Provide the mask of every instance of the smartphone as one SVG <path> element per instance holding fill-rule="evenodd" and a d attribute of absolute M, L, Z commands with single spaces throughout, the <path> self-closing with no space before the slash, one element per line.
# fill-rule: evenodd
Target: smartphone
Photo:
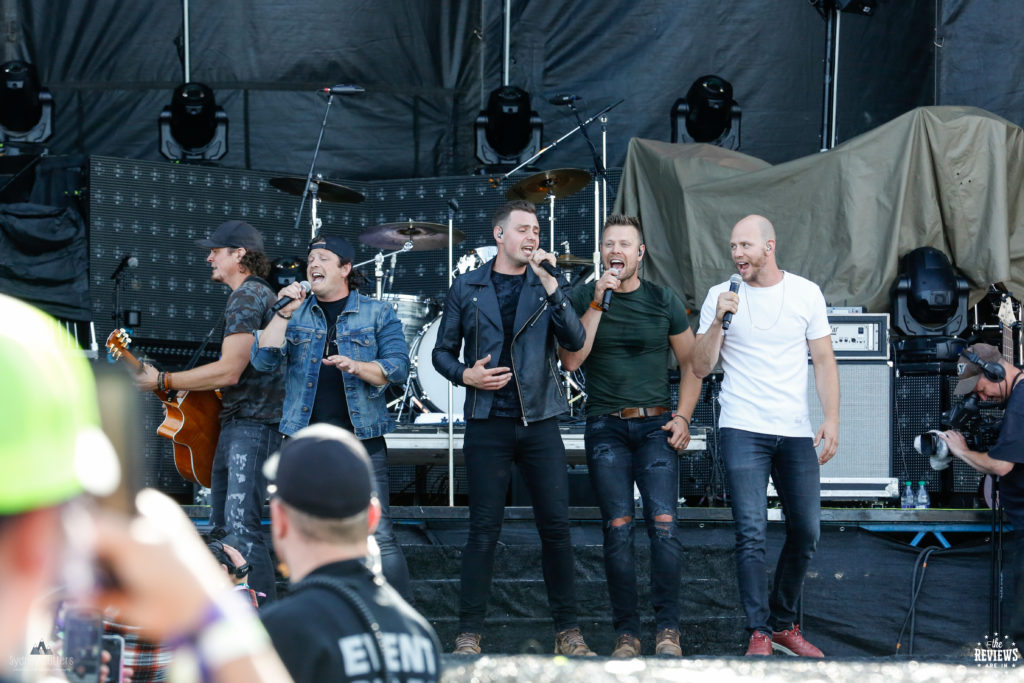
<path fill-rule="evenodd" d="M 99 683 L 103 631 L 101 615 L 95 610 L 70 608 L 65 612 L 64 621 L 63 654 L 63 667 L 69 681 L 73 683 Z"/>
<path fill-rule="evenodd" d="M 106 679 L 107 683 L 122 683 L 122 672 L 125 643 L 123 636 L 119 635 L 102 635 L 102 649 L 110 655 L 110 660 L 107 664 L 109 673 Z"/>

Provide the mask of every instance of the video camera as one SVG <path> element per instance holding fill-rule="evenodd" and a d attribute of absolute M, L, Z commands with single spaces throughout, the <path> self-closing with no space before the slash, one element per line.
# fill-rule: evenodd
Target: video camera
<path fill-rule="evenodd" d="M 995 402 L 982 402 L 976 394 L 969 394 L 963 402 L 942 413 L 940 420 L 941 430 L 955 430 L 962 433 L 969 448 L 976 451 L 987 452 L 997 441 L 1002 425 L 1002 417 L 982 414 L 982 410 L 996 408 L 1002 404 Z M 947 444 L 938 435 L 939 430 L 931 430 L 914 438 L 914 448 L 921 455 L 929 456 L 931 467 L 936 470 L 943 470 L 949 466 L 950 456 Z"/>

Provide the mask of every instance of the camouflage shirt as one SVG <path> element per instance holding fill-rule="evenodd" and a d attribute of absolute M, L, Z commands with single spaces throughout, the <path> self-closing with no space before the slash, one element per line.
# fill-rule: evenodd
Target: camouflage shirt
<path fill-rule="evenodd" d="M 247 364 L 237 385 L 222 388 L 222 403 L 221 422 L 232 420 L 247 420 L 271 424 L 280 422 L 284 397 L 284 366 L 267 373 L 258 372 L 251 365 Z M 229 295 L 225 312 L 224 337 L 238 333 L 253 334 L 264 327 L 274 315 L 270 310 L 276 299 L 276 295 L 267 283 L 259 278 L 251 276 Z"/>

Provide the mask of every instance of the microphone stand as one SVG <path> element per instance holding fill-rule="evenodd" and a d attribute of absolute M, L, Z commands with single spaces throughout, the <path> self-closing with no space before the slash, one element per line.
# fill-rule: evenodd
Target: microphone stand
<path fill-rule="evenodd" d="M 320 148 L 322 143 L 330 109 L 332 105 L 334 97 L 332 92 L 328 97 L 324 115 L 317 142 L 316 143 L 312 160 L 307 176 L 296 218 L 294 229 L 297 232 L 299 228 L 306 198 L 312 184 L 312 178 Z M 316 198 L 314 190 L 314 195 L 311 201 L 313 202 L 313 223 L 311 226 L 311 239 L 315 238 L 319 228 L 315 210 L 315 204 Z"/>
<path fill-rule="evenodd" d="M 541 149 L 527 160 L 501 176 L 499 182 L 508 178 L 523 168 L 531 164 L 543 155 L 556 147 L 563 141 L 578 131 L 583 130 L 586 137 L 585 128 L 596 119 L 624 102 L 623 98 L 602 110 L 585 121 L 580 121 L 578 112 L 576 116 L 578 122 L 577 126 L 563 135 L 547 146 Z"/>

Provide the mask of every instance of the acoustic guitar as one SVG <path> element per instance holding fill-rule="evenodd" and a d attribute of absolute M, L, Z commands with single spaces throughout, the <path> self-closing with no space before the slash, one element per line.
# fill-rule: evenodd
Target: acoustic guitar
<path fill-rule="evenodd" d="M 156 434 L 172 440 L 175 468 L 185 480 L 207 487 L 211 485 L 213 461 L 220 430 L 221 400 L 215 391 L 183 391 L 158 389 L 153 391 L 163 404 L 165 417 Z M 139 371 L 142 365 L 128 349 L 132 339 L 123 328 L 111 332 L 106 342 L 106 347 L 113 359 L 125 361 L 135 372 Z"/>

